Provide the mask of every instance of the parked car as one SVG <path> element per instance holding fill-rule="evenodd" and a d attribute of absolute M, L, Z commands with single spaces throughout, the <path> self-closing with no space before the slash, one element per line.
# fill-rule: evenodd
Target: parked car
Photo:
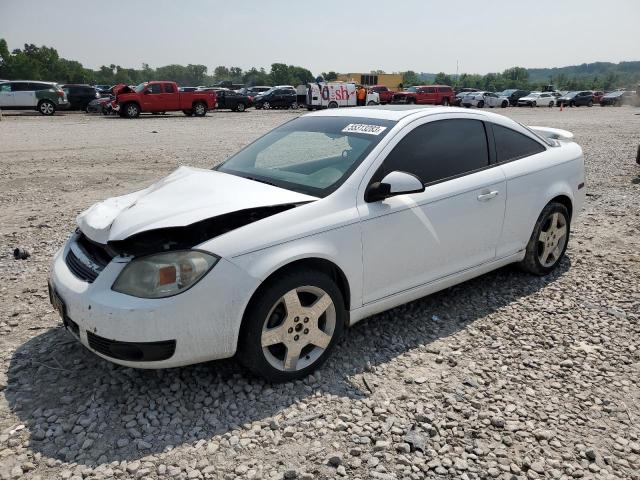
<path fill-rule="evenodd" d="M 621 90 L 605 93 L 599 102 L 601 106 L 616 106 L 629 105 L 633 103 L 633 99 L 634 95 L 632 92 Z"/>
<path fill-rule="evenodd" d="M 401 92 L 395 93 L 393 97 L 393 103 L 423 104 L 444 105 L 449 105 L 452 103 L 455 96 L 452 87 L 444 85 L 434 85 L 430 86 L 421 86 L 411 87 Z"/>
<path fill-rule="evenodd" d="M 297 109 L 298 107 L 296 90 L 292 87 L 274 87 L 269 90 L 260 94 L 253 99 L 254 107 L 258 109 L 286 108 Z"/>
<path fill-rule="evenodd" d="M 230 109 L 234 111 L 242 112 L 252 105 L 253 101 L 252 97 L 232 90 L 222 90 L 217 92 L 217 109 Z"/>
<path fill-rule="evenodd" d="M 482 108 L 486 106 L 492 108 L 497 107 L 506 108 L 509 104 L 508 98 L 492 92 L 480 91 L 482 92 L 470 92 L 466 93 L 462 100 L 462 105 L 467 108 L 472 107 Z"/>
<path fill-rule="evenodd" d="M 594 101 L 593 98 L 593 93 L 590 91 L 572 91 L 556 99 L 556 105 L 561 106 L 559 105 L 563 104 L 570 107 L 589 106 L 589 107 L 593 106 Z"/>
<path fill-rule="evenodd" d="M 501 96 L 507 97 L 511 106 L 516 106 L 519 99 L 527 95 L 531 92 L 527 90 L 512 89 L 508 89 L 499 93 L 500 97 Z"/>
<path fill-rule="evenodd" d="M 64 110 L 69 108 L 69 103 L 65 92 L 56 83 L 39 81 L 25 81 L 17 80 L 0 83 L 0 108 L 4 110 L 34 110 L 39 112 L 43 115 L 52 115 L 58 110 Z"/>
<path fill-rule="evenodd" d="M 517 107 L 525 106 L 534 107 L 541 106 L 545 106 L 550 107 L 554 106 L 556 100 L 554 95 L 550 92 L 531 92 L 525 96 L 518 99 Z"/>
<path fill-rule="evenodd" d="M 287 121 L 212 170 L 182 167 L 150 187 L 94 205 L 77 216 L 77 229 L 54 257 L 49 280 L 51 300 L 71 335 L 100 357 L 133 368 L 167 368 L 234 356 L 251 370 L 270 381 L 289 381 L 307 376 L 325 361 L 346 329 L 362 319 L 515 262 L 534 275 L 547 275 L 561 264 L 569 239 L 571 223 L 581 211 L 585 196 L 584 156 L 569 132 L 541 127 L 525 127 L 506 117 L 487 112 L 437 107 L 400 109 L 373 107 L 365 109 L 328 109 Z"/>
<path fill-rule="evenodd" d="M 377 93 L 379 97 L 379 104 L 387 104 L 392 102 L 393 98 L 394 92 L 385 86 L 379 85 L 374 85 L 367 90 L 372 93 Z"/>
<path fill-rule="evenodd" d="M 66 94 L 70 105 L 69 110 L 81 110 L 86 111 L 89 103 L 99 97 L 100 95 L 96 89 L 90 85 L 76 84 L 65 84 L 60 87 L 66 92 Z"/>
<path fill-rule="evenodd" d="M 177 83 L 168 81 L 153 81 L 141 83 L 133 89 L 126 86 L 114 90 L 115 96 L 111 104 L 113 109 L 118 112 L 122 117 L 135 118 L 144 112 L 157 113 L 172 111 L 181 111 L 188 116 L 205 116 L 208 110 L 216 108 L 216 92 L 180 92 Z"/>

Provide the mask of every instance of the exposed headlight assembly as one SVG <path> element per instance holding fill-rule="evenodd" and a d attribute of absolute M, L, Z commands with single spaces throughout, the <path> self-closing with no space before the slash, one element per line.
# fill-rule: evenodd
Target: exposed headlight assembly
<path fill-rule="evenodd" d="M 198 282 L 219 261 L 219 257 L 205 252 L 194 250 L 176 251 L 150 255 L 132 260 L 122 271 L 112 286 L 113 291 L 142 298 L 162 298 L 176 295 L 188 289 Z"/>

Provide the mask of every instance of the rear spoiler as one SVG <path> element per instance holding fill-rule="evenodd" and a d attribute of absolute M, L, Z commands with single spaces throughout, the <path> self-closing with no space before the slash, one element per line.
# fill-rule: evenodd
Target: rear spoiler
<path fill-rule="evenodd" d="M 572 140 L 574 136 L 571 132 L 565 130 L 553 128 L 536 126 L 529 126 L 527 127 L 536 133 L 541 136 L 549 139 L 560 140 Z"/>

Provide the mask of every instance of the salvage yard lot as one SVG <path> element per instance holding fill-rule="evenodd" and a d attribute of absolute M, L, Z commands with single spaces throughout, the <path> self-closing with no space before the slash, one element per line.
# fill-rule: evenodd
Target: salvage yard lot
<path fill-rule="evenodd" d="M 140 371 L 115 366 L 94 356 L 66 334 L 48 301 L 46 282 L 50 259 L 73 229 L 75 215 L 96 201 L 142 188 L 182 165 L 210 168 L 256 137 L 301 113 L 289 111 L 214 112 L 203 118 L 188 118 L 181 115 L 145 116 L 135 120 L 70 113 L 46 118 L 33 113 L 6 115 L 0 123 L 0 360 L 0 478 L 34 477 L 49 478 L 284 478 L 416 479 L 425 478 L 640 478 L 640 167 L 634 161 L 640 133 L 640 117 L 633 108 L 498 109 L 524 124 L 556 127 L 572 131 L 585 151 L 588 195 L 582 215 L 575 220 L 567 256 L 554 274 L 540 279 L 508 267 L 380 315 L 351 329 L 320 372 L 302 382 L 267 386 L 228 361 L 162 371 Z M 28 260 L 14 260 L 12 252 L 18 246 L 32 253 Z"/>

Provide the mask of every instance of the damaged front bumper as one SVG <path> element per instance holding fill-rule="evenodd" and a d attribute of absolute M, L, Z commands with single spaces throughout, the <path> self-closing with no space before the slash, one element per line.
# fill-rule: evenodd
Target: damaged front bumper
<path fill-rule="evenodd" d="M 229 261 L 221 259 L 213 270 L 187 291 L 169 298 L 145 299 L 122 294 L 111 290 L 113 283 L 130 260 L 128 257 L 114 257 L 92 281 L 79 278 L 77 268 L 67 260 L 77 238 L 75 234 L 54 257 L 49 282 L 50 294 L 53 305 L 59 311 L 68 330 L 86 347 L 98 355 L 115 363 L 134 368 L 168 368 L 228 357 L 235 353 L 242 316 L 251 295 L 260 282 Z"/>

